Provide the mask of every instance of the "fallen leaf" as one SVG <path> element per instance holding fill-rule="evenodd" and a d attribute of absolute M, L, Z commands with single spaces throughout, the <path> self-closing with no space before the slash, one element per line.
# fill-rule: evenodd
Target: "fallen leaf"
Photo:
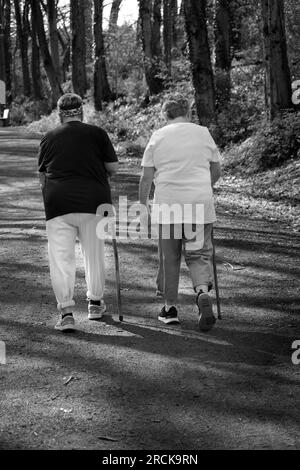
<path fill-rule="evenodd" d="M 73 376 L 70 376 L 64 383 L 64 385 L 68 385 L 71 381 L 75 379 Z"/>
<path fill-rule="evenodd" d="M 118 442 L 118 439 L 113 438 L 108 436 L 98 436 L 98 439 L 101 440 L 109 441 L 114 442 Z"/>

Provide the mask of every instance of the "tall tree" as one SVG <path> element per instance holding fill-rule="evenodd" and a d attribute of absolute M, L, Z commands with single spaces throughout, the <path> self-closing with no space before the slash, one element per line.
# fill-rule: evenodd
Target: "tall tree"
<path fill-rule="evenodd" d="M 271 120 L 281 112 L 292 107 L 291 95 L 292 96 L 290 71 L 288 62 L 285 27 L 284 0 L 261 0 L 263 23 L 263 32 L 265 56 L 265 80 L 266 100 L 269 116 Z"/>
<path fill-rule="evenodd" d="M 230 99 L 231 87 L 231 69 L 233 46 L 232 22 L 230 4 L 230 0 L 216 0 L 215 32 L 215 43 L 216 65 L 216 82 L 217 100 L 218 106 L 222 107 L 228 103 Z"/>
<path fill-rule="evenodd" d="M 31 37 L 32 43 L 31 66 L 31 70 L 33 90 L 33 95 L 36 100 L 42 99 L 42 84 L 41 75 L 40 56 L 40 52 L 38 42 L 37 26 L 35 20 L 33 12 L 31 10 Z"/>
<path fill-rule="evenodd" d="M 93 30 L 94 24 L 93 26 L 94 21 L 93 0 L 84 0 L 85 20 L 86 42 L 86 61 L 87 65 L 89 65 L 93 64 L 94 60 L 94 39 Z"/>
<path fill-rule="evenodd" d="M 172 61 L 172 57 L 173 25 L 173 21 L 171 0 L 163 0 L 163 17 L 164 31 L 163 35 L 164 41 L 164 57 L 165 63 L 167 70 L 169 76 L 171 76 Z"/>
<path fill-rule="evenodd" d="M 5 25 L 4 4 L 4 0 L 0 0 L 0 80 L 2 81 L 6 81 L 6 72 L 5 74 L 6 69 L 5 50 L 5 35 L 4 33 L 5 29 Z"/>
<path fill-rule="evenodd" d="M 204 125 L 208 125 L 215 121 L 216 116 L 215 95 L 214 79 L 209 46 L 208 37 L 206 13 L 206 0 L 183 0 L 184 4 L 183 6 L 188 40 L 193 82 L 195 93 L 195 99 L 197 112 L 200 123 Z"/>
<path fill-rule="evenodd" d="M 172 21 L 172 45 L 175 47 L 177 47 L 178 37 L 177 27 L 178 17 L 178 0 L 170 0 L 170 4 Z"/>
<path fill-rule="evenodd" d="M 103 31 L 103 0 L 94 0 L 94 27 L 95 49 L 95 58 L 94 81 L 94 93 L 95 109 L 99 111 L 102 110 L 102 103 L 110 101 L 112 96 L 107 76 L 106 62 L 105 55 L 105 49 Z"/>
<path fill-rule="evenodd" d="M 23 84 L 23 91 L 25 96 L 31 96 L 31 85 L 29 69 L 28 49 L 29 29 L 29 21 L 28 17 L 29 7 L 29 1 L 25 0 L 22 12 L 22 3 L 18 0 L 14 0 L 15 14 L 17 29 L 17 33 L 18 41 L 20 49 L 21 57 L 22 68 Z"/>
<path fill-rule="evenodd" d="M 58 18 L 59 22 L 58 35 L 60 44 L 62 51 L 62 56 L 61 60 L 62 66 L 62 82 L 65 82 L 67 79 L 67 73 L 69 70 L 71 63 L 71 38 L 69 26 L 69 9 L 67 5 L 59 8 L 58 11 Z"/>
<path fill-rule="evenodd" d="M 71 5 L 71 18 L 72 40 L 72 80 L 74 92 L 81 96 L 85 96 L 88 87 L 86 69 L 86 48 L 85 25 L 85 17 L 84 0 L 71 0 L 70 7 Z"/>
<path fill-rule="evenodd" d="M 40 51 L 42 56 L 43 62 L 44 67 L 51 87 L 52 97 L 52 106 L 55 107 L 58 100 L 62 93 L 63 93 L 59 82 L 56 73 L 48 46 L 47 38 L 46 36 L 40 2 L 37 0 L 31 0 L 32 18 L 36 25 Z"/>
<path fill-rule="evenodd" d="M 56 72 L 57 78 L 60 83 L 61 79 L 59 47 L 59 40 L 57 24 L 57 0 L 47 0 L 47 12 L 49 28 L 50 44 L 51 55 L 53 63 L 54 68 Z"/>
<path fill-rule="evenodd" d="M 4 49 L 0 55 L 2 54 L 2 60 L 4 60 L 5 74 L 3 71 L 3 79 L 6 83 L 7 101 L 9 104 L 12 99 L 12 73 L 11 66 L 12 62 L 11 41 L 11 0 L 0 0 L 0 31 L 2 25 L 2 30 L 5 36 L 0 39 L 0 50 L 2 46 Z M 0 65 L 0 70 L 2 68 Z M 1 64 L 1 57 L 0 62 Z"/>
<path fill-rule="evenodd" d="M 161 92 L 164 88 L 164 81 L 161 72 L 161 68 L 160 64 L 161 58 L 155 54 L 160 48 L 157 42 L 153 40 L 153 31 L 154 31 L 152 18 L 154 11 L 158 11 L 159 4 L 161 8 L 161 0 L 154 0 L 154 10 L 152 8 L 152 3 L 147 0 L 139 0 L 139 11 L 141 27 L 143 47 L 145 76 L 150 96 Z M 158 38 L 157 30 L 155 31 Z"/>
<path fill-rule="evenodd" d="M 153 57 L 157 57 L 157 58 L 161 57 L 162 53 L 161 42 L 161 36 L 162 14 L 162 0 L 154 0 L 153 7 L 153 22 L 152 27 L 151 44 L 151 48 Z"/>
<path fill-rule="evenodd" d="M 109 23 L 109 30 L 110 32 L 114 31 L 118 23 L 119 14 L 121 5 L 122 4 L 122 0 L 113 0 L 112 3 L 110 14 Z"/>

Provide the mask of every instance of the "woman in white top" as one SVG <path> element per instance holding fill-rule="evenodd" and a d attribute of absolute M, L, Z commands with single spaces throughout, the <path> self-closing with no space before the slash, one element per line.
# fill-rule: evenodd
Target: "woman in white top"
<path fill-rule="evenodd" d="M 179 323 L 176 305 L 178 294 L 179 277 L 182 252 L 184 252 L 186 262 L 189 269 L 197 297 L 196 301 L 199 309 L 199 326 L 201 331 L 209 331 L 215 323 L 211 298 L 208 293 L 212 276 L 212 230 L 216 217 L 213 199 L 213 186 L 221 176 L 220 153 L 208 129 L 190 122 L 191 110 L 188 100 L 179 94 L 165 102 L 162 112 L 168 124 L 153 134 L 146 148 L 142 162 L 143 172 L 140 183 L 140 203 L 147 206 L 152 182 L 156 182 L 152 213 L 152 222 L 159 224 L 159 235 L 160 266 L 157 282 L 158 291 L 161 291 L 165 299 L 165 304 L 158 318 L 165 323 Z"/>

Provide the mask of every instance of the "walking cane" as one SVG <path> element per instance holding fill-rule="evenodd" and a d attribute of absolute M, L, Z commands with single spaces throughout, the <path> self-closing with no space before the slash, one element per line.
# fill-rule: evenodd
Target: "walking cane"
<path fill-rule="evenodd" d="M 112 238 L 112 242 L 114 254 L 115 264 L 116 278 L 117 306 L 119 318 L 119 322 L 123 322 L 122 308 L 121 299 L 121 289 L 120 278 L 119 261 L 117 245 L 116 238 Z"/>
<path fill-rule="evenodd" d="M 217 271 L 216 256 L 215 244 L 214 235 L 214 230 L 212 230 L 212 234 L 213 254 L 213 266 L 214 276 L 214 280 L 216 295 L 217 308 L 218 318 L 220 320 L 222 319 L 221 306 L 219 290 L 218 279 Z"/>

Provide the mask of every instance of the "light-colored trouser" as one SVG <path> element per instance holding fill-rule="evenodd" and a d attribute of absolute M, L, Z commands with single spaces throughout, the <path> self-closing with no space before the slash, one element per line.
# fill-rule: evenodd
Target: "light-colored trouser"
<path fill-rule="evenodd" d="M 56 297 L 58 310 L 67 313 L 71 312 L 75 303 L 73 299 L 74 293 L 76 270 L 75 249 L 77 237 L 79 239 L 84 260 L 86 284 L 87 284 L 87 298 L 96 301 L 103 299 L 105 283 L 104 248 L 104 241 L 99 239 L 96 234 L 96 227 L 100 218 L 93 214 L 70 213 L 66 215 L 54 218 L 47 222 L 46 226 L 47 230 L 50 272 L 53 289 Z"/>
<path fill-rule="evenodd" d="M 169 226 L 166 233 L 170 230 L 170 237 L 166 238 L 163 237 L 163 231 L 167 227 L 160 225 L 159 233 L 159 268 L 156 281 L 158 290 L 164 293 L 165 300 L 169 305 L 176 304 L 178 296 L 178 292 L 182 251 L 184 254 L 185 260 L 190 272 L 194 289 L 200 286 L 207 286 L 212 282 L 213 276 L 213 270 L 212 259 L 213 253 L 212 234 L 213 224 L 195 225 L 192 227 L 196 237 L 187 240 L 184 233 L 184 226 L 180 224 Z M 174 232 L 176 232 L 176 238 L 181 237 L 175 240 Z"/>

